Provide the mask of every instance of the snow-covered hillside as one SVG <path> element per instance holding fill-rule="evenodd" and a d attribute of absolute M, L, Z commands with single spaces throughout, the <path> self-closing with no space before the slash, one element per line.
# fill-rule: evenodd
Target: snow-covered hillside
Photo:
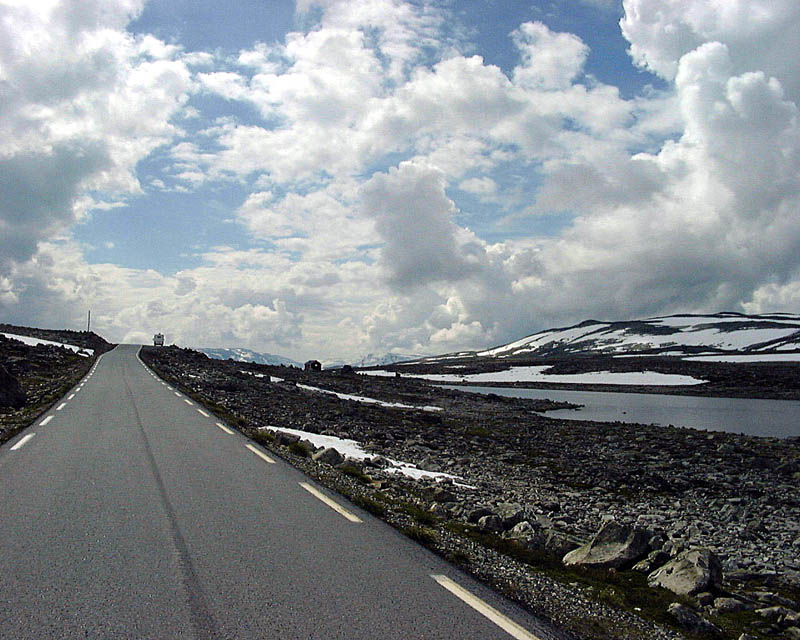
<path fill-rule="evenodd" d="M 296 366 L 301 367 L 301 364 L 293 360 L 277 355 L 257 352 L 246 348 L 199 348 L 196 350 L 205 354 L 210 358 L 222 360 L 232 359 L 241 362 L 250 362 L 258 364 Z"/>
<path fill-rule="evenodd" d="M 587 321 L 572 327 L 543 331 L 509 344 L 476 353 L 477 356 L 505 357 L 526 355 L 535 356 L 553 356 L 592 353 L 602 353 L 615 355 L 631 354 L 694 355 L 702 353 L 739 353 L 800 351 L 800 316 L 791 314 L 779 314 L 752 316 L 734 313 L 721 313 L 706 316 L 694 315 L 679 315 L 624 322 L 607 322 Z"/>

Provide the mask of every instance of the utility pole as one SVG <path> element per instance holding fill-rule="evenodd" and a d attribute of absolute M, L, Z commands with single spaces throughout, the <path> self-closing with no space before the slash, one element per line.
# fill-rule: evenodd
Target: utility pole
<path fill-rule="evenodd" d="M 87 328 L 87 334 L 90 330 L 91 316 L 91 310 L 88 311 Z"/>

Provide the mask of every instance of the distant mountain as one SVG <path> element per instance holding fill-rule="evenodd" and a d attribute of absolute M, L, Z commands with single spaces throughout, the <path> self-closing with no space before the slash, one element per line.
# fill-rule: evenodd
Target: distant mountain
<path fill-rule="evenodd" d="M 277 355 L 257 352 L 249 349 L 241 348 L 200 348 L 196 349 L 211 358 L 223 360 L 231 359 L 242 362 L 250 362 L 258 364 L 295 366 L 302 367 L 301 364 L 293 360 Z"/>
<path fill-rule="evenodd" d="M 749 315 L 734 313 L 719 313 L 710 315 L 679 315 L 622 322 L 600 322 L 589 320 L 572 327 L 549 330 L 537 333 L 512 343 L 477 353 L 478 356 L 508 357 L 517 355 L 552 356 L 575 354 L 685 354 L 733 352 L 737 353 L 800 350 L 800 316 L 789 314 Z"/>
<path fill-rule="evenodd" d="M 483 351 L 461 353 L 422 359 L 422 363 L 471 357 L 496 358 L 531 357 L 565 357 L 579 355 L 672 355 L 771 353 L 785 353 L 800 350 L 800 315 L 784 313 L 753 315 L 726 312 L 708 315 L 677 315 L 619 322 L 603 322 L 588 320 L 573 326 L 542 331 L 513 342 Z"/>
<path fill-rule="evenodd" d="M 419 359 L 423 356 L 415 355 L 388 353 L 381 355 L 370 353 L 358 360 L 350 363 L 353 367 L 364 367 L 381 366 Z"/>

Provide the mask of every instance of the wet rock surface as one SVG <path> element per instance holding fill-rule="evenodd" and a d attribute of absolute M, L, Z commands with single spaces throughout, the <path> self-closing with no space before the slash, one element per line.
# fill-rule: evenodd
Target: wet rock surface
<path fill-rule="evenodd" d="M 786 606 L 774 599 L 800 593 L 800 468 L 800 439 L 760 438 L 658 426 L 554 420 L 536 413 L 559 403 L 465 394 L 403 379 L 302 372 L 298 369 L 211 360 L 196 352 L 174 348 L 144 348 L 141 357 L 164 377 L 204 402 L 226 420 L 362 505 L 579 637 L 638 638 L 678 637 L 687 628 L 666 610 L 676 596 L 665 590 L 660 627 L 638 617 L 633 602 L 592 582 L 604 570 L 613 583 L 615 570 L 640 577 L 639 582 L 685 552 L 703 548 L 720 560 L 721 579 L 708 581 L 706 596 L 690 595 L 692 611 L 718 625 L 721 616 L 756 615 L 749 605 L 758 589 L 773 595 L 759 607 Z M 375 458 L 365 463 L 333 465 L 294 455 L 271 437 L 264 439 L 265 427 L 296 429 L 358 440 Z M 612 520 L 620 531 L 636 532 L 635 551 L 619 565 L 563 578 L 551 563 L 594 539 L 605 523 Z M 401 460 L 458 477 L 454 481 L 413 480 L 392 472 L 388 459 Z M 338 398 L 302 388 L 298 384 L 409 405 L 440 407 L 437 412 L 380 407 Z M 785 615 L 777 620 L 758 619 L 766 626 L 747 628 L 748 633 L 785 633 L 794 618 Z M 721 637 L 740 637 L 722 625 Z M 716 634 L 709 626 L 696 633 Z M 623 546 L 622 535 L 611 537 Z M 636 571 L 626 571 L 636 561 Z"/>

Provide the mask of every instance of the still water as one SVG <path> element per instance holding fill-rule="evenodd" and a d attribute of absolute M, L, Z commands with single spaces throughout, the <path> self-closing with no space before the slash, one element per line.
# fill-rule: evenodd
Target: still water
<path fill-rule="evenodd" d="M 513 397 L 556 400 L 584 405 L 581 409 L 549 411 L 546 415 L 557 418 L 683 426 L 699 429 L 784 438 L 800 436 L 800 401 L 699 397 L 656 394 L 621 393 L 580 391 L 446 385 L 447 387 L 464 391 Z"/>

